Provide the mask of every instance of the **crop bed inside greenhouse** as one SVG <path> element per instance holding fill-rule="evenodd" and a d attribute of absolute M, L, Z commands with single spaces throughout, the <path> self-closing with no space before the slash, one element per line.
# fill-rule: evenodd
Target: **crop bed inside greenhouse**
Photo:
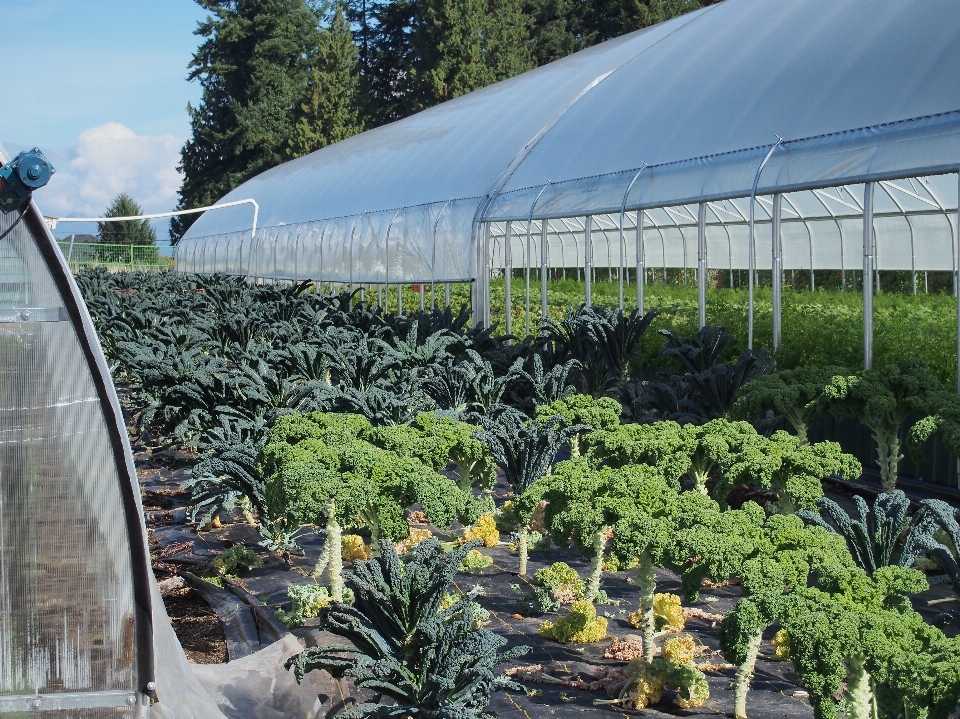
<path fill-rule="evenodd" d="M 283 696 L 323 700 L 322 714 L 356 706 L 350 716 L 395 711 L 480 718 L 488 708 L 508 717 L 644 711 L 651 715 L 862 716 L 875 701 L 885 715 L 946 719 L 960 702 L 958 511 L 948 488 L 909 497 L 897 487 L 902 454 L 925 455 L 934 439 L 954 453 L 960 445 L 960 402 L 931 367 L 915 357 L 867 371 L 802 361 L 784 368 L 764 350 L 743 350 L 723 327 L 683 330 L 680 311 L 645 314 L 577 306 L 522 341 L 470 324 L 468 314 L 435 309 L 397 317 L 359 302 L 355 293 L 320 293 L 311 285 L 255 285 L 224 276 L 126 275 L 92 271 L 78 277 L 119 388 L 134 450 L 156 577 L 185 651 L 197 663 L 244 662 L 268 655 Z M 878 471 L 865 473 L 860 460 L 828 434 L 853 425 L 864 427 Z M 220 697 L 227 716 L 245 716 L 253 705 Z M 216 668 L 197 671 L 216 684 Z"/>

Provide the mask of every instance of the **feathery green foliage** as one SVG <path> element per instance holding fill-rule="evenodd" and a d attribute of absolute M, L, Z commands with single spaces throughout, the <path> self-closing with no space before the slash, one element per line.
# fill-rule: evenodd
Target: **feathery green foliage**
<path fill-rule="evenodd" d="M 461 516 L 470 522 L 479 513 L 472 495 L 416 457 L 381 448 L 364 439 L 383 429 L 374 428 L 361 416 L 313 413 L 309 415 L 285 415 L 275 424 L 260 458 L 267 478 L 267 502 L 273 516 L 283 517 L 290 527 L 326 521 L 328 544 L 313 575 L 318 577 L 329 562 L 332 594 L 339 599 L 341 594 L 341 528 L 362 526 L 369 529 L 374 540 L 385 537 L 398 541 L 410 533 L 403 512 L 409 506 L 418 503 L 434 524 L 445 527 Z"/>
<path fill-rule="evenodd" d="M 594 398 L 588 395 L 575 394 L 564 399 L 555 401 L 545 405 L 536 405 L 535 416 L 539 418 L 546 418 L 554 416 L 561 416 L 568 425 L 583 425 L 587 427 L 585 431 L 614 429 L 618 426 L 622 409 L 621 405 L 615 400 L 608 397 Z M 572 456 L 580 456 L 579 437 L 575 435 L 570 439 Z"/>
<path fill-rule="evenodd" d="M 544 481 L 543 499 L 547 501 L 545 520 L 555 543 L 562 547 L 572 540 L 581 553 L 591 560 L 584 598 L 594 602 L 600 589 L 601 576 L 608 532 L 615 523 L 640 507 L 649 508 L 658 506 L 663 496 L 671 496 L 670 486 L 656 469 L 643 465 L 629 465 L 619 468 L 593 469 L 589 461 L 581 457 L 556 464 L 552 475 Z"/>

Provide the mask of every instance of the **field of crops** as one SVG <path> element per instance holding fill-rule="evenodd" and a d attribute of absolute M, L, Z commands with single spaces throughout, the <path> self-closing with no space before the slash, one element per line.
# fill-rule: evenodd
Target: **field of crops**
<path fill-rule="evenodd" d="M 550 287 L 551 319 L 527 339 L 506 338 L 459 313 L 467 288 L 453 287 L 454 310 L 414 311 L 420 298 L 406 287 L 403 317 L 360 301 L 359 294 L 318 292 L 312 284 L 254 285 L 235 277 L 84 271 L 77 276 L 122 397 L 138 465 L 151 468 L 149 501 L 162 494 L 167 507 L 150 511 L 155 571 L 171 580 L 181 573 L 209 594 L 235 586 L 262 612 L 261 602 L 306 645 L 289 665 L 300 680 L 328 671 L 353 716 L 436 716 L 481 719 L 489 707 L 505 717 L 608 715 L 646 708 L 681 715 L 947 718 L 960 710 L 960 590 L 960 511 L 945 500 L 908 496 L 897 487 L 903 454 L 923 454 L 934 436 L 953 452 L 960 448 L 960 401 L 954 391 L 955 299 L 941 296 L 878 296 L 876 369 L 860 372 L 860 296 L 841 292 L 789 293 L 784 299 L 784 352 L 745 349 L 745 293 L 711 289 L 707 328 L 697 329 L 695 288 L 649 286 L 647 314 L 615 311 L 616 284 L 594 285 L 595 308 L 580 308 L 580 285 L 558 282 Z M 872 439 L 881 485 L 863 482 L 861 463 L 836 441 L 813 441 L 812 427 L 824 419 L 860 424 Z M 758 293 L 758 338 L 769 337 L 769 295 Z M 522 284 L 514 298 L 515 335 L 522 327 Z M 242 647 L 223 618 L 228 647 Z"/>
<path fill-rule="evenodd" d="M 783 345 L 777 356 L 778 368 L 789 369 L 809 365 L 862 366 L 863 350 L 862 294 L 853 291 L 821 290 L 814 292 L 784 291 L 782 309 Z M 909 355 L 923 359 L 946 385 L 955 386 L 957 367 L 957 301 L 949 294 L 915 295 L 886 292 L 874 296 L 874 356 L 876 364 L 894 363 Z M 688 337 L 697 331 L 697 287 L 651 284 L 645 287 L 645 309 L 661 312 L 653 327 L 669 329 Z M 746 347 L 747 323 L 747 291 L 710 288 L 707 293 L 707 324 L 725 326 L 736 338 L 729 347 L 727 357 L 733 357 Z M 548 315 L 555 320 L 584 301 L 584 283 L 560 280 L 548 283 Z M 771 289 L 760 287 L 755 294 L 755 345 L 770 348 L 772 339 Z M 592 286 L 593 305 L 611 308 L 618 307 L 618 283 L 598 282 Z M 525 328 L 525 291 L 522 281 L 513 281 L 513 332 L 522 335 Z M 492 285 L 492 320 L 504 325 L 504 291 L 502 278 Z M 652 338 L 642 349 L 646 366 L 664 366 L 659 357 L 662 342 Z M 531 281 L 531 321 L 536 324 L 540 311 L 540 282 Z M 625 287 L 624 306 L 629 310 L 636 307 L 636 286 Z"/>

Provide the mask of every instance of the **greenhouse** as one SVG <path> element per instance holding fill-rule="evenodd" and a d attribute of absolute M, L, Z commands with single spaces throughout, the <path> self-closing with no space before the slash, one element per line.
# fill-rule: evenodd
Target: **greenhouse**
<path fill-rule="evenodd" d="M 604 716 L 659 707 L 656 716 L 754 716 L 951 719 L 960 712 L 960 487 L 960 399 L 953 386 L 960 321 L 960 15 L 948 0 L 917 3 L 727 0 L 594 47 L 263 172 L 206 210 L 177 245 L 174 272 L 135 272 L 132 246 L 59 246 L 29 197 L 0 216 L 0 715 L 100 719 L 294 719 L 345 716 L 462 719 Z M 797 275 L 814 291 L 828 274 L 845 292 L 835 311 L 785 295 Z M 696 301 L 660 313 L 653 286 L 681 273 L 697 284 Z M 745 318 L 742 328 L 708 322 L 708 300 L 726 284 L 745 288 L 748 299 L 722 308 Z M 549 317 L 550 293 L 569 277 L 583 293 Z M 805 312 L 804 351 L 788 357 L 781 342 Z M 909 272 L 905 292 L 881 298 L 882 272 Z M 840 323 L 855 324 L 862 345 L 838 339 Z M 930 294 L 926 274 L 938 274 L 948 292 Z M 873 355 L 875 302 L 881 348 Z M 457 313 L 452 294 L 470 301 Z"/>
<path fill-rule="evenodd" d="M 223 201 L 252 198 L 260 205 L 259 227 L 246 206 L 208 212 L 191 228 L 178 249 L 177 266 L 181 271 L 226 272 L 255 278 L 302 279 L 355 285 L 474 282 L 473 303 L 489 322 L 491 272 L 511 267 L 544 274 L 554 269 L 581 271 L 589 281 L 598 268 L 614 271 L 642 307 L 642 280 L 666 268 L 818 270 L 849 272 L 955 270 L 960 142 L 960 81 L 953 68 L 959 29 L 940 4 L 801 3 L 770 14 L 759 0 L 720 4 L 612 41 L 267 171 L 232 191 Z M 865 242 L 864 218 L 874 229 Z"/>

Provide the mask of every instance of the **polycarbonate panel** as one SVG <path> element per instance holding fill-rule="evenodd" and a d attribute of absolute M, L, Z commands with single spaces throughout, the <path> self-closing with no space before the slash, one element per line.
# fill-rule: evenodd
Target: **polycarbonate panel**
<path fill-rule="evenodd" d="M 65 303 L 25 220 L 0 242 L 0 524 L 0 699 L 8 695 L 58 694 L 111 691 L 137 693 L 137 608 L 135 604 L 131 541 L 121 490 L 116 456 L 98 391 Z M 114 709 L 59 712 L 64 717 L 129 716 L 134 712 Z M 0 234 L 10 227 L 17 214 L 0 215 Z"/>

